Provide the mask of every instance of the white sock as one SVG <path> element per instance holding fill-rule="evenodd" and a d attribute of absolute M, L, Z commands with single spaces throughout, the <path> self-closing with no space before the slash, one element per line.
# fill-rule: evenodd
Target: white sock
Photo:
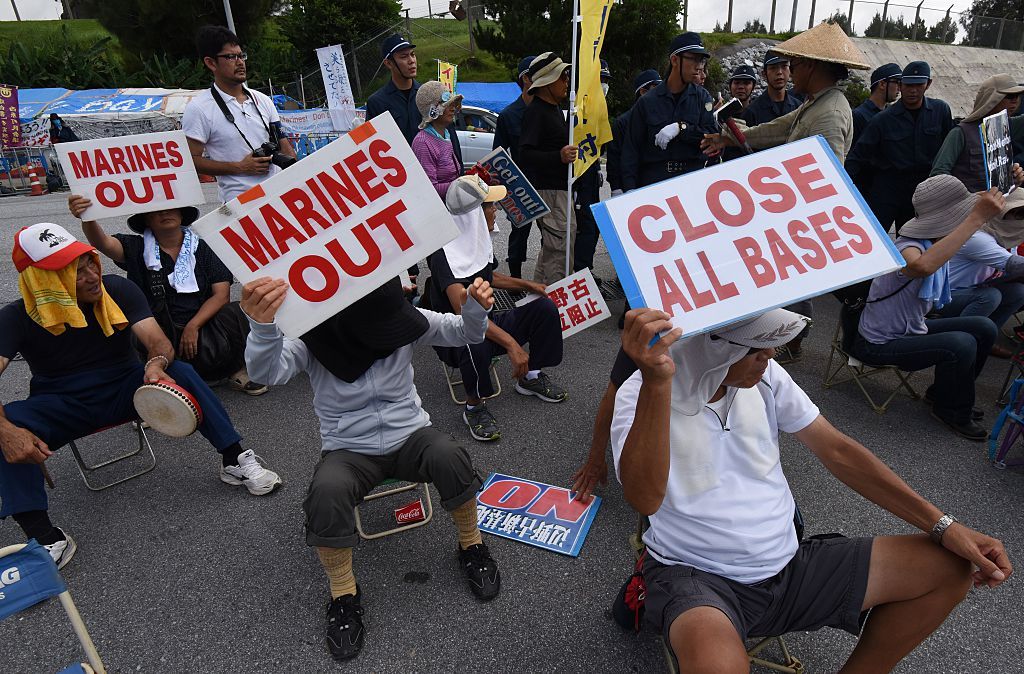
<path fill-rule="evenodd" d="M 539 370 L 529 370 L 525 376 L 525 380 L 533 380 L 537 379 L 541 371 Z"/>

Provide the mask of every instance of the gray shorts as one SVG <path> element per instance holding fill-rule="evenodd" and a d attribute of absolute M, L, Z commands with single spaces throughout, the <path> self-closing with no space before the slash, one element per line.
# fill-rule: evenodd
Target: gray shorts
<path fill-rule="evenodd" d="M 662 632 L 666 643 L 670 643 L 669 634 L 673 621 L 689 609 L 705 606 L 718 608 L 731 620 L 741 638 L 778 636 L 793 631 L 812 631 L 825 626 L 840 628 L 857 636 L 862 625 L 861 610 L 867 586 L 869 566 L 873 538 L 837 538 L 809 539 L 802 542 L 792 560 L 776 575 L 758 583 L 747 585 L 684 565 L 664 565 L 647 555 L 643 570 L 647 587 L 645 616 Z"/>

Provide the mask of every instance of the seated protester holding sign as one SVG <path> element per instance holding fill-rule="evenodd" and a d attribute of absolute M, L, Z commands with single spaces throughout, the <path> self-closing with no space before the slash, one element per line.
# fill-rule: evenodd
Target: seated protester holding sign
<path fill-rule="evenodd" d="M 128 220 L 128 228 L 137 233 L 108 235 L 96 221 L 82 221 L 82 227 L 88 241 L 127 273 L 128 278 L 142 290 L 160 327 L 175 347 L 179 359 L 189 362 L 204 380 L 211 382 L 227 379 L 233 388 L 253 396 L 265 393 L 269 387 L 249 380 L 244 365 L 245 340 L 249 330 L 248 323 L 236 302 L 228 302 L 233 277 L 209 246 L 190 230 L 190 225 L 198 218 L 198 209 L 190 206 L 132 215 Z M 73 194 L 69 199 L 70 212 L 78 219 L 91 204 L 89 199 Z"/>
<path fill-rule="evenodd" d="M 265 495 L 282 483 L 278 475 L 262 467 L 252 450 L 241 450 L 241 439 L 216 396 L 188 364 L 175 360 L 174 350 L 152 316 L 144 296 L 135 285 L 118 275 L 102 275 L 99 256 L 93 247 L 77 241 L 60 226 L 42 222 L 22 229 L 15 237 L 13 260 L 18 273 L 21 299 L 0 308 L 0 373 L 20 351 L 32 374 L 28 399 L 7 403 L 0 414 L 0 519 L 11 515 L 27 535 L 46 547 L 59 567 L 67 563 L 76 551 L 75 541 L 50 522 L 41 466 L 59 447 L 102 428 L 134 419 L 133 394 L 142 384 L 161 380 L 179 384 L 194 396 L 203 414 L 198 430 L 222 456 L 221 481 L 231 485 L 244 485 L 252 495 Z M 148 361 L 140 363 L 130 342 L 133 335 L 147 348 Z"/>
<path fill-rule="evenodd" d="M 904 225 L 895 243 L 907 263 L 906 267 L 873 279 L 861 318 L 853 350 L 856 357 L 871 365 L 893 365 L 911 372 L 935 366 L 935 382 L 925 391 L 925 399 L 933 404 L 932 415 L 962 437 L 975 441 L 985 441 L 989 432 L 975 422 L 982 418 L 982 412 L 973 408 L 975 397 L 974 381 L 981 372 L 997 335 L 996 325 L 987 317 L 976 316 L 930 319 L 925 318 L 934 309 L 940 309 L 951 301 L 949 261 L 971 236 L 1004 208 L 1005 200 L 997 189 L 975 194 L 969 193 L 963 183 L 949 174 L 928 178 L 918 186 L 913 196 L 913 205 L 917 215 Z"/>
<path fill-rule="evenodd" d="M 539 296 L 525 305 L 492 317 L 483 342 L 455 348 L 436 348 L 438 354 L 447 365 L 460 368 L 467 397 L 463 418 L 474 438 L 486 442 L 500 439 L 500 431 L 484 400 L 495 393 L 489 370 L 492 358 L 508 353 L 518 393 L 537 397 L 546 402 L 561 403 L 568 394 L 541 369 L 556 366 L 561 362 L 563 345 L 558 310 L 541 284 L 493 272 L 493 249 L 481 204 L 502 199 L 506 193 L 504 187 L 490 187 L 476 175 L 459 177 L 448 189 L 446 204 L 460 230 L 459 236 L 427 259 L 431 274 L 428 301 L 432 309 L 445 313 L 461 313 L 465 288 L 476 278 L 482 278 L 496 287 L 533 293 Z M 521 347 L 528 343 L 531 347 L 529 353 Z"/>
<path fill-rule="evenodd" d="M 656 624 L 675 656 L 681 673 L 749 672 L 744 639 L 831 626 L 861 636 L 842 671 L 888 672 L 943 622 L 972 586 L 998 587 L 1013 571 L 1002 542 L 965 527 L 917 494 L 864 446 L 834 428 L 773 357 L 774 350 L 803 328 L 806 318 L 780 308 L 683 341 L 666 312 L 640 308 L 627 314 L 622 347 L 640 368 L 618 391 L 611 434 L 615 468 L 627 501 L 641 514 L 649 516 L 643 574 L 646 585 L 646 616 Z M 796 505 L 780 460 L 779 431 L 794 434 L 833 475 L 867 499 L 931 535 L 798 539 L 794 522 Z"/>
<path fill-rule="evenodd" d="M 269 384 L 284 384 L 302 371 L 308 374 L 313 390 L 313 406 L 320 420 L 322 439 L 321 456 L 304 502 L 307 545 L 315 547 L 330 582 L 331 600 L 327 609 L 326 640 L 333 657 L 340 660 L 357 656 L 364 642 L 362 595 L 352 572 L 352 549 L 358 542 L 353 510 L 376 485 L 389 478 L 435 484 L 459 531 L 458 561 L 476 598 L 492 600 L 500 591 L 500 573 L 478 531 L 475 493 L 483 486 L 468 452 L 449 435 L 431 427 L 429 415 L 423 410 L 413 379 L 412 355 L 416 344 L 458 346 L 483 340 L 493 299 L 489 284 L 478 277 L 462 295 L 465 311 L 461 317 L 417 309 L 404 300 L 400 282 L 395 278 L 297 339 L 284 338 L 274 319 L 289 289 L 284 281 L 261 278 L 244 285 L 242 306 L 252 325 L 246 354 L 250 372 Z"/>
<path fill-rule="evenodd" d="M 986 316 L 999 328 L 1024 305 L 1024 257 L 1011 252 L 1024 241 L 1024 191 L 1017 189 L 1010 193 L 999 216 L 989 221 L 970 237 L 949 261 L 949 278 L 952 300 L 938 311 L 940 316 L 946 318 L 958 316 Z M 1010 358 L 1013 352 L 997 343 L 991 350 L 991 356 Z M 1016 166 L 1017 175 L 1024 175 Z"/>

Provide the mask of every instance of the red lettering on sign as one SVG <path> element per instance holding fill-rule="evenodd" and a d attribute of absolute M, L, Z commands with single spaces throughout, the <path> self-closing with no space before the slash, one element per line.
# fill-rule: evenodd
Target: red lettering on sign
<path fill-rule="evenodd" d="M 672 306 L 679 305 L 685 313 L 693 310 L 684 293 L 665 268 L 664 265 L 657 265 L 652 269 L 657 285 L 663 310 L 671 316 L 675 315 Z"/>
<path fill-rule="evenodd" d="M 675 233 L 669 229 L 662 230 L 662 236 L 655 240 L 648 237 L 641 226 L 644 218 L 660 219 L 666 215 L 665 211 L 655 205 L 643 205 L 633 209 L 628 218 L 628 230 L 635 244 L 642 250 L 649 253 L 661 253 L 671 248 L 675 241 Z"/>
<path fill-rule="evenodd" d="M 169 200 L 174 199 L 173 189 L 171 185 L 176 180 L 177 176 L 172 173 L 151 176 L 153 182 L 158 184 L 163 188 L 164 199 Z"/>
<path fill-rule="evenodd" d="M 337 223 L 340 217 L 332 202 L 325 195 L 321 186 L 317 183 L 316 178 L 310 178 L 306 181 L 306 185 L 316 198 L 318 202 L 325 210 L 332 223 Z"/>
<path fill-rule="evenodd" d="M 95 171 L 97 176 L 104 175 L 109 175 L 114 173 L 109 164 L 105 155 L 98 150 L 95 154 Z"/>
<path fill-rule="evenodd" d="M 129 146 L 129 152 L 132 157 L 135 170 L 155 170 L 155 164 L 152 155 L 153 144 L 138 146 Z"/>
<path fill-rule="evenodd" d="M 775 196 L 778 200 L 764 199 L 757 204 L 766 211 L 774 214 L 783 213 L 793 208 L 796 204 L 796 196 L 792 189 L 786 184 L 781 182 L 769 182 L 769 179 L 777 178 L 782 175 L 780 171 L 773 167 L 759 167 L 750 173 L 749 184 L 753 191 L 762 196 Z"/>
<path fill-rule="evenodd" d="M 532 483 L 511 479 L 496 481 L 478 495 L 478 502 L 490 507 L 511 510 L 521 509 L 529 505 L 542 491 L 540 487 Z"/>
<path fill-rule="evenodd" d="M 737 227 L 746 226 L 752 219 L 755 212 L 755 207 L 752 199 L 747 191 L 737 182 L 730 180 L 720 180 L 710 185 L 706 194 L 706 202 L 714 218 L 726 226 Z M 730 213 L 721 202 L 722 195 L 729 192 L 738 200 L 740 209 L 737 213 Z"/>
<path fill-rule="evenodd" d="M 169 160 L 170 166 L 174 168 L 178 168 L 183 166 L 184 162 L 181 152 L 180 152 L 176 141 L 168 141 L 165 146 Z"/>
<path fill-rule="evenodd" d="M 865 255 L 871 252 L 873 248 L 871 241 L 864 229 L 852 220 L 855 216 L 853 212 L 848 208 L 844 206 L 839 206 L 832 210 L 832 219 L 843 232 L 855 238 L 851 241 L 847 241 L 847 245 L 855 252 L 862 255 Z"/>
<path fill-rule="evenodd" d="M 559 520 L 567 522 L 578 522 L 587 510 L 589 505 L 572 499 L 572 495 L 568 490 L 556 487 L 548 487 L 534 503 L 528 509 L 526 513 L 544 518 L 552 514 Z"/>
<path fill-rule="evenodd" d="M 304 243 L 307 239 L 288 219 L 283 216 L 270 204 L 265 204 L 259 208 L 260 215 L 264 218 L 268 229 L 282 255 L 286 254 L 289 250 L 289 240 L 294 240 L 299 244 Z"/>
<path fill-rule="evenodd" d="M 314 221 L 322 230 L 329 229 L 332 224 L 315 209 L 313 202 L 309 195 L 300 188 L 294 188 L 282 194 L 280 198 L 295 220 L 305 231 L 310 238 L 319 234 L 313 226 Z"/>
<path fill-rule="evenodd" d="M 800 263 L 798 259 L 779 234 L 773 228 L 766 228 L 765 233 L 773 259 L 775 267 L 781 280 L 786 280 L 789 276 L 788 267 L 792 267 L 796 270 L 797 274 L 802 274 L 807 271 Z"/>
<path fill-rule="evenodd" d="M 95 170 L 87 152 L 70 152 L 68 156 L 73 171 L 78 179 L 95 177 Z"/>
<path fill-rule="evenodd" d="M 383 176 L 384 181 L 392 187 L 399 187 L 405 184 L 407 178 L 407 174 L 401 163 L 398 159 L 385 153 L 391 150 L 391 146 L 382 139 L 375 139 L 370 143 L 368 147 L 371 159 L 376 164 L 378 168 L 390 172 Z"/>
<path fill-rule="evenodd" d="M 143 191 L 142 195 L 135 192 L 135 180 L 129 179 L 125 180 L 124 183 L 128 198 L 134 203 L 143 204 L 151 202 L 154 195 L 151 181 L 148 176 L 143 176 L 141 180 Z"/>
<path fill-rule="evenodd" d="M 263 234 L 249 216 L 243 216 L 238 221 L 241 226 L 246 238 L 242 237 L 230 227 L 226 227 L 219 232 L 222 237 L 252 272 L 265 265 L 271 260 L 277 259 L 280 255 Z"/>
<path fill-rule="evenodd" d="M 353 277 L 365 276 L 373 271 L 380 265 L 382 258 L 381 251 L 364 224 L 359 224 L 352 230 L 367 256 L 367 261 L 361 265 L 356 265 L 337 240 L 330 241 L 326 247 L 340 268 L 347 274 Z"/>
<path fill-rule="evenodd" d="M 104 181 L 96 185 L 95 194 L 97 201 L 102 205 L 106 207 L 115 207 L 120 205 L 124 199 L 123 193 L 118 185 L 112 181 Z M 107 195 L 109 191 L 112 195 Z"/>
<path fill-rule="evenodd" d="M 805 223 L 799 220 L 791 220 L 787 229 L 790 237 L 799 248 L 810 252 L 801 256 L 801 259 L 811 268 L 815 270 L 820 270 L 827 266 L 827 258 L 824 252 L 814 238 L 802 235 L 810 232 L 810 227 Z"/>
<path fill-rule="evenodd" d="M 839 262 L 852 258 L 852 254 L 845 246 L 841 244 L 837 246 L 833 245 L 840 241 L 840 236 L 834 229 L 824 227 L 832 221 L 826 213 L 816 213 L 807 218 L 816 233 L 824 248 L 833 262 Z"/>
<path fill-rule="evenodd" d="M 830 183 L 816 188 L 811 185 L 815 182 L 824 180 L 824 176 L 819 168 L 813 155 L 809 153 L 782 162 L 795 186 L 805 202 L 809 204 L 818 200 L 837 195 L 836 189 Z"/>
<path fill-rule="evenodd" d="M 336 204 L 343 217 L 351 216 L 352 210 L 347 204 L 351 203 L 355 208 L 362 208 L 366 206 L 366 201 L 340 162 L 332 166 L 337 176 L 338 180 L 324 172 L 319 172 L 316 177 L 320 181 L 327 193 Z"/>
<path fill-rule="evenodd" d="M 117 172 L 126 174 L 132 172 L 125 160 L 124 152 L 122 148 L 114 147 L 109 149 L 110 161 L 111 165 Z"/>
<path fill-rule="evenodd" d="M 413 246 L 413 242 L 406 232 L 400 221 L 398 216 L 407 210 L 403 201 L 399 200 L 367 219 L 366 223 L 371 229 L 375 229 L 382 225 L 384 225 L 392 236 L 395 241 L 403 251 L 407 250 Z"/>
<path fill-rule="evenodd" d="M 763 257 L 760 246 L 755 239 L 748 237 L 743 237 L 734 241 L 734 245 L 746 267 L 751 278 L 759 288 L 772 284 L 775 280 L 775 273 L 771 266 Z"/>
<path fill-rule="evenodd" d="M 291 289 L 295 291 L 297 295 L 307 302 L 321 302 L 333 297 L 340 287 L 340 279 L 334 266 L 328 260 L 316 255 L 308 255 L 300 258 L 292 264 L 289 270 L 289 282 Z M 309 269 L 316 269 L 324 278 L 324 288 L 315 291 L 305 280 L 305 272 Z"/>
<path fill-rule="evenodd" d="M 170 165 L 165 156 L 165 148 L 161 145 L 157 143 L 151 144 L 153 158 L 155 167 L 159 169 L 168 168 Z"/>
<path fill-rule="evenodd" d="M 677 195 L 666 198 L 666 202 L 679 228 L 687 242 L 692 242 L 706 236 L 712 235 L 718 232 L 717 227 L 713 221 L 706 222 L 694 228 Z"/>
<path fill-rule="evenodd" d="M 739 295 L 739 291 L 734 283 L 730 282 L 726 284 L 721 283 L 708 258 L 704 251 L 698 251 L 697 256 L 701 264 L 711 283 L 717 297 L 719 301 Z"/>
<path fill-rule="evenodd" d="M 361 168 L 369 162 L 365 153 L 361 149 L 357 151 L 343 160 L 344 164 L 361 187 L 369 202 L 372 202 L 386 194 L 388 190 L 380 181 L 374 181 L 377 176 L 373 170 L 368 168 L 367 169 Z"/>
<path fill-rule="evenodd" d="M 682 259 L 676 259 L 675 263 L 685 285 L 697 309 L 715 303 L 713 294 L 708 290 L 699 291 L 693 281 L 690 273 Z"/>

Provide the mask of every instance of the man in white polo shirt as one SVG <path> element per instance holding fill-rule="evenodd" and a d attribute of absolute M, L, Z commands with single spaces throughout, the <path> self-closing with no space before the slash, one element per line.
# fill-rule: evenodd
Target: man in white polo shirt
<path fill-rule="evenodd" d="M 204 26 L 199 30 L 196 40 L 199 56 L 215 78 L 213 86 L 195 97 L 187 106 L 182 117 L 182 126 L 198 173 L 216 176 L 222 202 L 227 202 L 281 170 L 279 165 L 288 161 L 271 156 L 276 153 L 293 160 L 296 154 L 288 139 L 281 134 L 279 114 L 269 96 L 245 87 L 247 54 L 242 50 L 236 35 L 223 26 Z M 266 143 L 277 144 L 276 150 L 267 151 Z"/>
<path fill-rule="evenodd" d="M 888 672 L 941 624 L 972 586 L 998 587 L 1013 571 L 1001 542 L 963 526 L 921 497 L 862 445 L 832 427 L 787 372 L 772 359 L 775 347 L 785 344 L 805 327 L 807 318 L 780 308 L 680 342 L 667 313 L 646 308 L 627 312 L 622 347 L 640 368 L 618 391 L 611 434 L 615 468 L 628 502 L 651 521 L 645 535 L 646 614 L 661 630 L 678 661 L 680 672 L 750 672 L 743 640 L 832 626 L 861 636 L 842 672 Z M 794 526 L 795 502 L 780 463 L 778 431 L 794 434 L 834 476 L 869 500 L 930 535 L 799 540 Z"/>

